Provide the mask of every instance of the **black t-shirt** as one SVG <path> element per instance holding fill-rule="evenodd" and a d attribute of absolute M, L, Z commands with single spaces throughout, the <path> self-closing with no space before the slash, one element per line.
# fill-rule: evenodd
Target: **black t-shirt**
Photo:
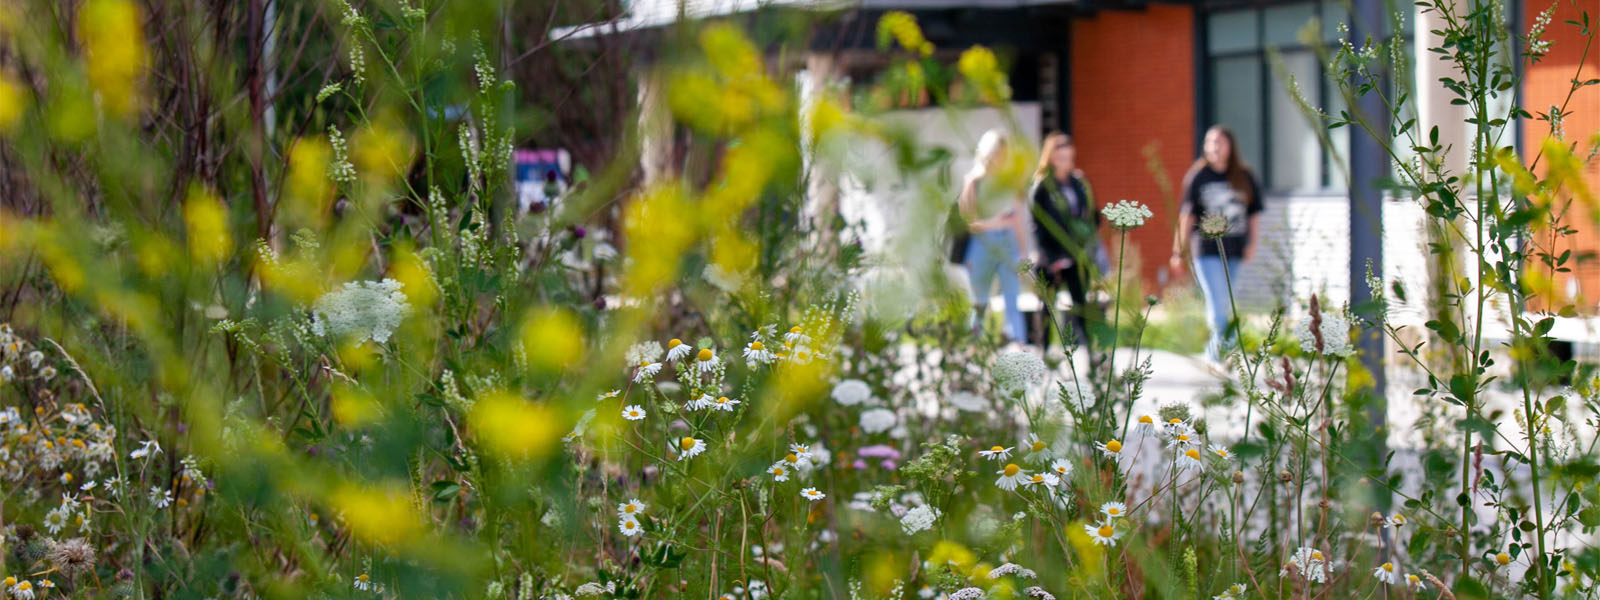
<path fill-rule="evenodd" d="M 1221 214 L 1228 220 L 1227 233 L 1221 237 L 1223 249 L 1230 258 L 1241 258 L 1249 238 L 1249 219 L 1263 209 L 1259 188 L 1253 176 L 1247 173 L 1245 179 L 1249 185 L 1248 199 L 1233 186 L 1225 174 L 1214 171 L 1209 166 L 1203 166 L 1192 171 L 1187 179 L 1185 189 L 1185 208 L 1194 218 L 1195 227 L 1194 234 L 1199 238 L 1199 224 L 1204 217 L 1211 214 Z M 1213 240 L 1201 237 L 1198 242 L 1200 254 L 1206 256 L 1218 256 L 1217 244 Z"/>

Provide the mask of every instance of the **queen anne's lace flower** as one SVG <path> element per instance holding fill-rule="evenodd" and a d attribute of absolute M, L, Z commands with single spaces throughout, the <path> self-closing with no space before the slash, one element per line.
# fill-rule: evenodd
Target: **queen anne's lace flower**
<path fill-rule="evenodd" d="M 1048 370 L 1041 358 L 1030 352 L 1018 351 L 1005 354 L 996 359 L 991 372 L 997 386 L 1004 391 L 1013 392 L 1022 390 L 1043 380 Z"/>
<path fill-rule="evenodd" d="M 836 384 L 831 393 L 832 398 L 839 404 L 845 406 L 852 406 L 860 404 L 870 398 L 872 394 L 871 387 L 864 381 L 857 379 L 845 379 Z"/>
<path fill-rule="evenodd" d="M 1323 345 L 1323 354 L 1338 357 L 1348 357 L 1354 355 L 1354 349 L 1350 343 L 1350 324 L 1343 314 L 1331 312 L 1322 312 L 1319 330 Z M 1316 337 L 1311 330 L 1310 321 L 1302 321 L 1296 328 L 1296 334 L 1302 350 L 1312 354 L 1316 353 Z"/>
<path fill-rule="evenodd" d="M 1014 563 L 1007 562 L 993 569 L 987 574 L 987 578 L 992 579 L 996 579 L 1008 575 L 1014 575 L 1024 579 L 1032 579 L 1037 577 L 1036 573 L 1030 569 L 1021 566 Z"/>
<path fill-rule="evenodd" d="M 911 535 L 931 528 L 941 514 L 938 509 L 925 505 L 921 505 L 907 511 L 900 519 L 902 529 L 906 535 Z"/>
<path fill-rule="evenodd" d="M 1141 226 L 1154 215 L 1148 208 L 1139 203 L 1126 200 L 1122 200 L 1102 208 L 1102 214 L 1116 228 L 1126 230 Z"/>
<path fill-rule="evenodd" d="M 893 411 L 883 408 L 875 408 L 862 413 L 860 419 L 860 426 L 863 432 L 870 434 L 874 434 L 887 431 L 895 426 L 897 422 L 897 417 Z"/>
<path fill-rule="evenodd" d="M 358 342 L 369 340 L 379 343 L 385 343 L 410 309 L 406 296 L 401 290 L 403 284 L 393 278 L 379 281 L 348 282 L 340 290 L 329 292 L 317 299 L 313 305 L 312 331 L 318 335 L 331 335 L 337 337 L 349 337 Z"/>

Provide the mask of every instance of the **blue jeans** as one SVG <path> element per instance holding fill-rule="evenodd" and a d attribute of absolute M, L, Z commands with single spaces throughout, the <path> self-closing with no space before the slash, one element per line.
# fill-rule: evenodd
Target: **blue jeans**
<path fill-rule="evenodd" d="M 1237 328 L 1229 329 L 1234 316 L 1229 295 L 1229 280 L 1237 287 L 1239 266 L 1243 261 L 1242 257 L 1228 257 L 1225 276 L 1223 257 L 1215 255 L 1196 255 L 1195 260 L 1195 273 L 1204 298 L 1211 332 L 1211 336 L 1205 352 L 1211 359 L 1220 361 L 1223 354 L 1234 347 L 1237 341 Z"/>
<path fill-rule="evenodd" d="M 1005 308 L 1005 336 L 1013 341 L 1024 342 L 1026 337 L 1024 320 L 1018 307 L 1018 298 L 1020 291 L 1020 282 L 1017 270 L 1020 260 L 1020 251 L 1018 241 L 1010 229 L 976 233 L 971 236 L 965 259 L 974 300 L 979 307 L 978 316 L 988 304 L 989 292 L 996 276 L 998 275 Z"/>

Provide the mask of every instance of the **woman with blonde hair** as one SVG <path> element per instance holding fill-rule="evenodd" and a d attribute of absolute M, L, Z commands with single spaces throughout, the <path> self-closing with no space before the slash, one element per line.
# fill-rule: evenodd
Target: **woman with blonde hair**
<path fill-rule="evenodd" d="M 1091 186 L 1076 165 L 1076 149 L 1070 135 L 1055 131 L 1045 138 L 1035 176 L 1035 183 L 1031 193 L 1035 240 L 1040 256 L 1039 274 L 1045 288 L 1045 315 L 1054 320 L 1049 308 L 1059 289 L 1065 286 L 1073 304 L 1066 318 L 1079 345 L 1090 347 L 1086 320 L 1089 285 L 1101 269 L 1102 249 L 1097 233 L 1101 219 Z M 1041 331 L 1041 347 L 1049 349 L 1050 326 Z"/>
<path fill-rule="evenodd" d="M 974 164 L 965 177 L 958 200 L 958 205 L 971 236 L 965 252 L 964 263 L 967 269 L 976 311 L 974 327 L 978 327 L 994 281 L 998 276 L 1004 301 L 1004 334 L 1011 342 L 1026 343 L 1026 330 L 1018 304 L 1020 281 L 1017 270 L 1027 241 L 1025 208 L 1020 190 L 1009 185 L 1002 173 L 1010 159 L 1010 142 L 1006 133 L 999 129 L 990 129 L 983 134 L 976 148 Z"/>

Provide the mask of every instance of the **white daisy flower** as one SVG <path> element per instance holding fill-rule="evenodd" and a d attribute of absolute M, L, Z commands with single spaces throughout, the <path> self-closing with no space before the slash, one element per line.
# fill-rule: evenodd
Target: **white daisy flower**
<path fill-rule="evenodd" d="M 707 446 L 703 440 L 691 437 L 682 437 L 675 445 L 679 452 L 679 456 L 678 460 L 682 461 L 696 456 L 704 452 Z"/>
<path fill-rule="evenodd" d="M 1104 443 L 1096 443 L 1096 448 L 1100 450 L 1105 457 L 1112 458 L 1118 457 L 1123 448 L 1122 443 L 1116 440 L 1111 440 Z"/>
<path fill-rule="evenodd" d="M 740 404 L 739 400 L 730 399 L 724 396 L 722 396 L 715 399 L 710 406 L 713 409 L 726 412 L 732 412 L 736 406 Z"/>
<path fill-rule="evenodd" d="M 715 403 L 715 399 L 708 394 L 702 394 L 702 395 L 690 401 L 685 404 L 685 409 L 691 411 L 701 410 L 713 407 Z"/>
<path fill-rule="evenodd" d="M 1175 448 L 1180 450 L 1189 448 L 1198 444 L 1198 438 L 1193 435 L 1188 431 L 1176 431 L 1170 438 L 1167 444 L 1167 448 L 1171 449 Z"/>
<path fill-rule="evenodd" d="M 1378 580 L 1391 585 L 1397 583 L 1398 577 L 1393 562 L 1386 562 L 1374 569 L 1373 574 Z"/>
<path fill-rule="evenodd" d="M 695 365 L 696 369 L 702 374 L 711 372 L 717 368 L 720 364 L 720 360 L 712 349 L 708 348 L 703 348 L 696 354 Z"/>
<path fill-rule="evenodd" d="M 368 591 L 372 589 L 373 585 L 370 576 L 366 573 L 360 573 L 354 580 L 354 589 L 361 591 Z"/>
<path fill-rule="evenodd" d="M 996 486 L 1004 490 L 1009 491 L 1016 489 L 1017 486 L 1028 478 L 1028 475 L 1020 469 L 1017 465 L 1008 463 L 1002 470 L 995 472 L 1001 476 L 996 481 Z"/>
<path fill-rule="evenodd" d="M 1413 592 L 1418 592 L 1425 591 L 1427 587 L 1421 578 L 1414 574 L 1406 574 L 1406 584 L 1409 590 Z"/>
<path fill-rule="evenodd" d="M 1124 503 L 1112 501 L 1101 504 L 1100 511 L 1108 520 L 1127 517 L 1127 508 Z"/>
<path fill-rule="evenodd" d="M 1182 470 L 1189 470 L 1202 468 L 1204 465 L 1202 461 L 1200 451 L 1194 448 L 1188 448 L 1180 453 L 1176 459 L 1176 466 Z"/>
<path fill-rule="evenodd" d="M 689 355 L 693 349 L 679 339 L 675 338 L 668 341 L 667 348 L 666 357 L 668 361 L 677 361 L 682 359 Z"/>
<path fill-rule="evenodd" d="M 159 508 L 166 508 L 171 504 L 173 497 L 171 490 L 165 490 L 159 487 L 153 486 L 150 491 L 150 500 Z"/>
<path fill-rule="evenodd" d="M 821 500 L 827 496 L 824 493 L 819 491 L 815 488 L 804 488 L 800 493 L 801 497 L 813 501 Z"/>
<path fill-rule="evenodd" d="M 596 401 L 599 402 L 620 397 L 621 393 L 621 389 L 614 389 L 612 390 L 598 395 Z"/>
<path fill-rule="evenodd" d="M 43 522 L 44 526 L 50 533 L 53 536 L 68 525 L 68 512 L 64 506 L 47 512 Z"/>
<path fill-rule="evenodd" d="M 1171 418 L 1162 427 L 1162 434 L 1169 438 L 1173 438 L 1181 434 L 1188 434 L 1194 438 L 1195 431 L 1190 423 L 1182 419 L 1176 418 Z"/>
<path fill-rule="evenodd" d="M 1406 524 L 1406 517 L 1402 514 L 1396 513 L 1385 520 L 1384 526 L 1387 528 L 1400 528 Z"/>
<path fill-rule="evenodd" d="M 804 461 L 808 461 L 813 457 L 811 445 L 794 443 L 790 445 L 789 449 L 792 454 L 800 460 Z"/>
<path fill-rule="evenodd" d="M 28 581 L 24 580 L 17 583 L 10 588 L 10 592 L 15 599 L 19 600 L 32 600 L 34 597 L 33 584 Z"/>
<path fill-rule="evenodd" d="M 787 481 L 792 471 L 790 466 L 784 462 L 780 462 L 775 463 L 769 468 L 769 472 L 775 481 L 782 482 Z"/>
<path fill-rule="evenodd" d="M 793 326 L 784 336 L 784 342 L 793 345 L 799 345 L 809 342 L 811 338 L 805 334 L 803 328 L 799 326 Z"/>
<path fill-rule="evenodd" d="M 636 515 L 640 513 L 646 508 L 646 504 L 635 498 L 618 505 L 617 512 L 619 516 Z"/>
<path fill-rule="evenodd" d="M 141 443 L 141 447 L 131 452 L 130 459 L 140 459 L 153 456 L 162 452 L 162 450 L 158 442 L 154 440 L 147 440 L 139 443 Z"/>
<path fill-rule="evenodd" d="M 1121 532 L 1110 523 L 1103 523 L 1099 524 L 1084 524 L 1085 531 L 1096 545 L 1111 546 L 1115 544 L 1116 540 L 1120 538 Z"/>
<path fill-rule="evenodd" d="M 1059 484 L 1059 478 L 1053 474 L 1045 472 L 1039 472 L 1028 476 L 1023 482 L 1024 486 L 1033 486 L 1043 484 L 1048 488 L 1052 488 Z"/>
<path fill-rule="evenodd" d="M 649 380 L 659 373 L 663 365 L 659 362 L 647 362 L 640 363 L 633 379 L 633 383 L 641 383 Z"/>
<path fill-rule="evenodd" d="M 1053 457 L 1049 450 L 1048 444 L 1039 438 L 1036 433 L 1029 433 L 1026 439 L 1024 439 L 1021 445 L 1027 448 L 1029 452 L 1026 458 L 1029 462 L 1037 464 L 1044 464 L 1049 462 Z"/>
<path fill-rule="evenodd" d="M 630 514 L 619 517 L 618 528 L 623 535 L 629 537 L 634 537 L 642 532 L 642 528 L 640 523 L 636 516 Z"/>
<path fill-rule="evenodd" d="M 637 405 L 628 405 L 622 409 L 621 414 L 624 419 L 631 421 L 636 421 L 644 419 L 646 416 L 646 411 L 641 407 Z"/>
<path fill-rule="evenodd" d="M 760 365 L 764 365 L 772 362 L 775 358 L 772 352 L 766 348 L 764 344 L 760 341 L 752 341 L 747 345 L 743 351 L 743 357 L 749 362 Z"/>
<path fill-rule="evenodd" d="M 1328 571 L 1325 555 L 1319 550 L 1307 547 L 1300 547 L 1291 556 L 1286 567 L 1280 571 L 1280 578 L 1289 574 L 1288 565 L 1296 568 L 1302 577 L 1309 581 L 1321 583 L 1325 583 Z"/>
<path fill-rule="evenodd" d="M 1050 465 L 1050 470 L 1056 474 L 1060 479 L 1065 480 L 1070 479 L 1074 468 L 1072 464 L 1068 459 L 1062 458 L 1056 458 Z"/>
<path fill-rule="evenodd" d="M 1233 457 L 1231 450 L 1224 446 L 1217 444 L 1211 444 L 1207 447 L 1211 454 L 1225 461 L 1230 461 Z"/>
<path fill-rule="evenodd" d="M 1013 448 L 1009 447 L 1004 447 L 996 445 L 987 450 L 983 450 L 979 451 L 980 456 L 984 458 L 996 461 L 1000 461 L 1009 459 L 1010 453 Z"/>
<path fill-rule="evenodd" d="M 1140 416 L 1137 420 L 1136 425 L 1136 429 L 1155 429 L 1155 420 L 1151 415 L 1146 414 Z"/>

